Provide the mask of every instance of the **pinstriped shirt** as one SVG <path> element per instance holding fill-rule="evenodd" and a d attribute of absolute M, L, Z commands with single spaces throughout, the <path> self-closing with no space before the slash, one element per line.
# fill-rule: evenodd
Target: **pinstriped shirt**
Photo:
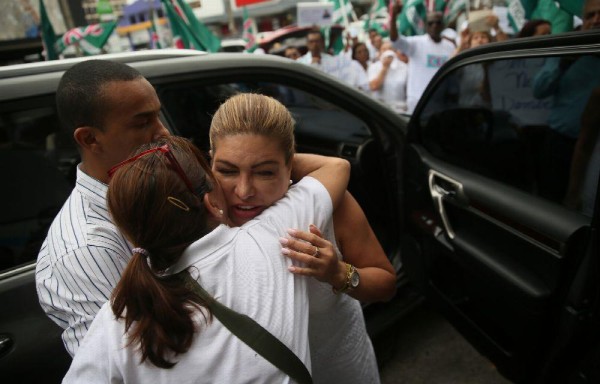
<path fill-rule="evenodd" d="M 87 175 L 78 168 L 76 186 L 52 223 L 38 256 L 36 270 L 36 287 L 40 303 L 43 309 L 52 320 L 64 329 L 62 339 L 67 350 L 73 357 L 97 313 L 110 296 L 131 256 L 131 247 L 112 222 L 106 204 L 107 185 Z"/>

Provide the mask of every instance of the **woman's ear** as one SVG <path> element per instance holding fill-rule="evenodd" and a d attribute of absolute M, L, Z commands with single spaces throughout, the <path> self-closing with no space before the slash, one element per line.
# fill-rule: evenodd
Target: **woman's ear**
<path fill-rule="evenodd" d="M 223 209 L 219 206 L 219 204 L 211 201 L 212 195 L 211 197 L 211 193 L 206 193 L 204 196 L 204 204 L 207 210 L 211 215 L 212 216 L 219 221 L 222 222 L 224 221 L 224 213 Z"/>

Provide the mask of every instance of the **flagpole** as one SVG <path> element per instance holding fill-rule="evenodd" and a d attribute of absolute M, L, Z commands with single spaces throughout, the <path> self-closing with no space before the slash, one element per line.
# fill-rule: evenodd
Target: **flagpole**
<path fill-rule="evenodd" d="M 340 6 L 342 10 L 342 12 L 344 23 L 344 27 L 345 29 L 349 29 L 349 24 L 346 9 L 346 1 L 348 0 L 340 0 Z"/>

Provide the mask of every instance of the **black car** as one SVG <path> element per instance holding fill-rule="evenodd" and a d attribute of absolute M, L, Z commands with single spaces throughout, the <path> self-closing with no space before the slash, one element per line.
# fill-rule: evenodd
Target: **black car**
<path fill-rule="evenodd" d="M 535 98 L 533 88 L 537 74 L 550 59 L 574 60 L 600 55 L 600 33 L 576 33 L 496 43 L 468 51 L 446 63 L 431 82 L 412 116 L 399 115 L 374 99 L 313 68 L 289 60 L 268 55 L 178 53 L 171 51 L 112 56 L 137 68 L 154 86 L 163 105 L 163 121 L 176 133 L 190 138 L 202 149 L 208 149 L 207 136 L 212 113 L 227 96 L 244 91 L 259 92 L 279 99 L 290 109 L 296 119 L 297 151 L 345 157 L 353 164 L 349 189 L 364 209 L 373 228 L 398 273 L 398 301 L 381 321 L 383 304 L 364 307 L 370 335 L 376 338 L 382 324 L 390 324 L 423 298 L 435 306 L 506 377 L 515 382 L 591 382 L 598 377 L 600 279 L 598 243 L 598 204 L 586 213 L 545 196 L 539 177 L 541 144 L 550 131 L 549 118 L 554 98 Z M 78 155 L 70 137 L 65 137 L 59 130 L 53 96 L 63 71 L 78 60 L 0 68 L 0 150 L 4 184 L 0 204 L 0 304 L 0 371 L 10 381 L 58 381 L 70 363 L 60 340 L 60 330 L 41 312 L 34 286 L 35 259 L 49 225 L 73 186 Z M 467 83 L 479 72 L 481 85 L 468 90 Z"/>

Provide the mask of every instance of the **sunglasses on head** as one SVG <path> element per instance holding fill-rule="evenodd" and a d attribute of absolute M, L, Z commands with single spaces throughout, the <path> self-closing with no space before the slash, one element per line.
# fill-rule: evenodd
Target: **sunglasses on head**
<path fill-rule="evenodd" d="M 195 194 L 196 192 L 193 187 L 191 182 L 183 170 L 181 166 L 173 154 L 171 150 L 167 144 L 158 147 L 152 148 L 144 151 L 134 156 L 119 163 L 111 168 L 107 173 L 110 179 L 116 171 L 121 167 L 126 164 L 132 163 L 137 160 L 146 155 L 158 152 L 159 153 L 163 153 L 168 160 L 171 165 L 180 178 L 184 183 L 189 190 L 191 192 Z"/>

